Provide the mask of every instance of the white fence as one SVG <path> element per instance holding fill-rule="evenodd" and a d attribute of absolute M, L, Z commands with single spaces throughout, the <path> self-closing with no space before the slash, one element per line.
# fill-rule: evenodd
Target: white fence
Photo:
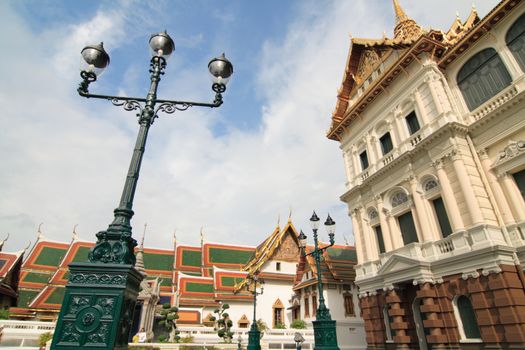
<path fill-rule="evenodd" d="M 48 332 L 53 332 L 55 328 L 55 322 L 49 322 L 25 321 L 13 320 L 0 320 L 0 348 L 13 347 L 38 348 L 38 339 L 41 334 Z M 246 347 L 248 340 L 248 329 L 233 328 L 233 344 L 221 344 L 216 332 L 210 327 L 189 327 L 179 326 L 179 328 L 181 338 L 190 336 L 193 337 L 193 344 L 176 344 L 160 343 L 154 345 L 163 349 L 177 349 L 181 346 L 199 346 L 212 345 L 217 348 L 232 349 L 236 349 L 238 340 L 240 335 L 242 347 Z M 305 340 L 302 348 L 305 350 L 313 349 L 314 337 L 313 330 L 309 329 L 298 330 L 292 329 L 270 329 L 265 331 L 261 340 L 261 346 L 263 349 L 272 350 L 295 349 L 294 337 L 296 332 L 301 333 Z M 136 346 L 140 346 L 142 344 L 130 344 L 131 347 Z"/>

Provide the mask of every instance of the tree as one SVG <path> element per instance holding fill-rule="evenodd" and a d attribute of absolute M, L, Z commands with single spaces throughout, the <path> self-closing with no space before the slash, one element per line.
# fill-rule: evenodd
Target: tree
<path fill-rule="evenodd" d="M 176 320 L 179 318 L 178 313 L 178 308 L 174 306 L 172 307 L 170 303 L 165 303 L 160 313 L 162 319 L 157 323 L 160 325 L 164 325 L 169 333 L 169 342 L 178 342 L 180 338 L 178 329 L 177 331 Z"/>
<path fill-rule="evenodd" d="M 219 308 L 215 309 L 214 312 L 217 316 L 212 316 L 211 321 L 216 321 L 216 324 L 214 328 L 217 332 L 218 336 L 223 339 L 225 343 L 232 343 L 233 332 L 231 332 L 231 327 L 233 326 L 233 322 L 229 319 L 229 314 L 224 311 L 229 309 L 229 305 L 225 304 L 219 303 Z"/>

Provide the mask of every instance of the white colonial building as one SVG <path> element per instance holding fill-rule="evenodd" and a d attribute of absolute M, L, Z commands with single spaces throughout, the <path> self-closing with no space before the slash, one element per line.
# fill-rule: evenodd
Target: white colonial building
<path fill-rule="evenodd" d="M 525 348 L 525 280 L 522 266 L 525 262 L 525 2 L 517 0 L 503 0 L 485 18 L 479 18 L 475 8 L 464 22 L 457 17 L 448 31 L 422 29 L 394 0 L 396 23 L 393 38 L 384 37 L 377 40 L 353 39 L 328 137 L 341 143 L 347 175 L 347 191 L 341 197 L 348 205 L 353 224 L 358 260 L 356 283 L 359 289 L 369 349 L 400 348 L 428 349 L 432 348 Z"/>

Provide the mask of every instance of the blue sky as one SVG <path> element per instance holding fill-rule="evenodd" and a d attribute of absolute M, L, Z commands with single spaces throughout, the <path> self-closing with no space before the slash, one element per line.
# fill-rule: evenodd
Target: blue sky
<path fill-rule="evenodd" d="M 133 113 L 126 112 L 104 101 L 88 100 L 78 96 L 80 50 L 85 44 L 103 42 L 111 57 L 110 67 L 90 89 L 97 93 L 143 96 L 148 88 L 149 37 L 151 33 L 166 29 L 177 45 L 160 84 L 159 98 L 210 101 L 213 97 L 207 70 L 208 61 L 224 51 L 236 70 L 224 96 L 225 104 L 216 110 L 194 108 L 182 113 L 161 116 L 152 127 L 135 200 L 134 235 L 139 238 L 144 224 L 148 224 L 146 244 L 155 247 L 168 247 L 175 229 L 180 243 L 197 244 L 201 227 L 207 241 L 254 245 L 259 244 L 274 228 L 280 216 L 283 225 L 292 209 L 293 224 L 309 233 L 308 219 L 315 208 L 323 220 L 329 211 L 338 224 L 336 242 L 353 241 L 351 224 L 344 204 L 337 199 L 345 190 L 345 177 L 339 145 L 325 138 L 348 52 L 350 33 L 355 37 L 381 37 L 384 32 L 391 37 L 394 20 L 391 0 L 184 1 L 52 1 L 21 0 L 1 2 L 0 45 L 4 54 L 0 66 L 3 82 L 0 86 L 1 123 L 0 134 L 0 235 L 11 233 L 6 249 L 15 251 L 36 240 L 36 228 L 42 223 L 42 233 L 50 239 L 69 241 L 74 225 L 81 239 L 93 241 L 95 232 L 107 228 L 119 198 L 138 127 Z M 400 0 L 406 12 L 424 27 L 448 29 L 457 14 L 465 19 L 471 8 L 471 1 Z M 476 4 L 482 17 L 498 0 L 483 0 Z"/>

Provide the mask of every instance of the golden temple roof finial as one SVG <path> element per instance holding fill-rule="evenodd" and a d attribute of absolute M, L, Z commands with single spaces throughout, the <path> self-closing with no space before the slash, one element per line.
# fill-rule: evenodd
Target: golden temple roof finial
<path fill-rule="evenodd" d="M 398 0 L 393 0 L 393 4 L 395 12 L 396 20 L 394 30 L 394 38 L 398 39 L 407 40 L 414 40 L 418 38 L 423 32 L 422 28 L 412 19 L 406 15 L 406 14 L 399 4 Z"/>
<path fill-rule="evenodd" d="M 200 230 L 201 246 L 201 248 L 204 244 L 204 239 L 203 226 L 201 226 Z"/>
<path fill-rule="evenodd" d="M 140 248 L 143 249 L 144 247 L 144 243 L 147 226 L 147 223 L 145 223 L 144 226 L 144 228 L 141 240 Z"/>
<path fill-rule="evenodd" d="M 291 204 L 289 208 L 288 223 L 292 222 L 291 221 L 292 213 L 292 207 Z"/>
<path fill-rule="evenodd" d="M 37 235 L 37 240 L 40 240 L 44 238 L 44 236 L 41 230 L 41 228 L 43 224 L 43 222 L 39 224 L 37 231 L 38 237 Z"/>
<path fill-rule="evenodd" d="M 78 225 L 79 224 L 75 224 L 73 228 L 72 235 L 72 241 L 77 241 L 78 239 L 78 235 L 76 231 L 76 229 Z"/>
<path fill-rule="evenodd" d="M 408 20 L 409 18 L 399 4 L 398 0 L 393 0 L 393 3 L 396 16 L 396 26 L 402 22 Z"/>

